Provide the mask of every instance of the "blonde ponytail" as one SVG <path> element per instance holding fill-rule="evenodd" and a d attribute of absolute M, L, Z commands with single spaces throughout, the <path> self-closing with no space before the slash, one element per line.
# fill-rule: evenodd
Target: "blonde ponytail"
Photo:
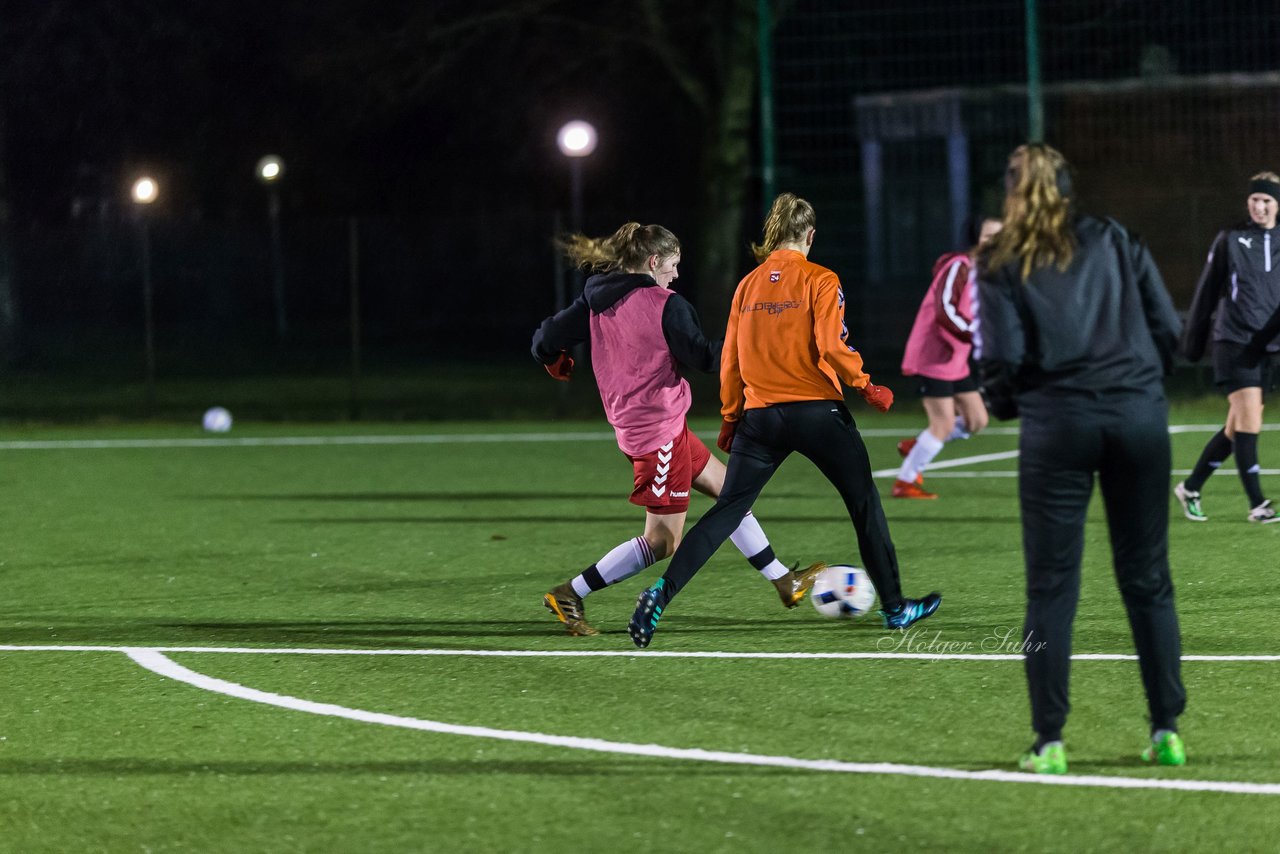
<path fill-rule="evenodd" d="M 762 262 L 782 244 L 801 242 L 816 223 L 816 215 L 813 207 L 809 202 L 790 193 L 781 193 L 774 201 L 765 222 L 762 244 L 752 244 L 751 249 L 757 261 Z"/>
<path fill-rule="evenodd" d="M 984 268 L 996 270 L 1015 260 L 1019 263 L 1021 278 L 1025 281 L 1034 270 L 1052 265 L 1064 271 L 1072 260 L 1076 244 L 1072 229 L 1067 164 L 1060 152 L 1045 144 L 1028 144 L 1015 149 L 1010 159 L 1002 229 L 992 240 L 987 251 L 982 254 Z"/>
<path fill-rule="evenodd" d="M 661 225 L 642 225 L 636 222 L 627 222 L 609 237 L 589 238 L 582 234 L 572 234 L 559 241 L 559 246 L 569 260 L 576 266 L 589 271 L 604 272 L 616 270 L 642 271 L 649 257 L 657 255 L 661 260 L 679 254 L 681 245 L 675 235 Z"/>

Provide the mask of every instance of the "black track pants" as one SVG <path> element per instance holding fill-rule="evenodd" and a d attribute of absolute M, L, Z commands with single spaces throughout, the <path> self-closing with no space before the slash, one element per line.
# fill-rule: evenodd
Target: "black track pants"
<path fill-rule="evenodd" d="M 902 600 L 897 560 L 864 443 L 847 408 L 839 401 L 804 401 L 746 410 L 736 431 L 722 492 L 715 504 L 686 535 L 663 576 L 668 599 L 676 594 L 734 531 L 767 482 L 793 451 L 810 459 L 838 491 L 853 523 L 862 562 L 877 590 L 882 608 L 894 609 Z"/>
<path fill-rule="evenodd" d="M 1168 497 L 1171 462 L 1166 403 L 1145 398 L 1095 400 L 1058 407 L 1053 415 L 1023 412 L 1020 443 L 1019 488 L 1026 573 L 1027 607 L 1024 635 L 1025 666 L 1030 696 L 1033 728 L 1045 740 L 1060 738 L 1069 710 L 1068 690 L 1073 620 L 1078 602 L 1086 515 L 1096 471 L 1101 488 L 1110 536 L 1115 577 L 1128 615 L 1153 728 L 1174 728 L 1186 701 L 1180 674 L 1180 635 L 1168 560 Z"/>

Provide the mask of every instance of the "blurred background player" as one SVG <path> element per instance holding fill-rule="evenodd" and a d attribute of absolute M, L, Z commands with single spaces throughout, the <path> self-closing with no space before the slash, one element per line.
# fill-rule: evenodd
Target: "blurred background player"
<path fill-rule="evenodd" d="M 894 498 L 933 499 L 938 495 L 923 489 L 923 472 L 947 442 L 977 434 L 988 424 L 988 414 L 969 367 L 977 316 L 974 254 L 1001 229 L 1001 220 L 974 214 L 965 224 L 966 251 L 944 254 L 934 264 L 931 284 L 922 302 L 908 338 L 901 367 L 903 375 L 920 377 L 919 389 L 929 426 L 916 437 L 898 442 L 898 449 L 904 460 L 891 493 Z"/>
<path fill-rule="evenodd" d="M 544 604 L 572 635 L 593 635 L 599 632 L 585 621 L 583 599 L 592 592 L 622 581 L 673 553 L 681 540 L 691 487 L 713 498 L 720 493 L 726 468 L 686 426 L 691 397 L 689 384 L 680 374 L 681 366 L 711 373 L 719 368 L 721 342 L 706 339 L 691 303 L 669 289 L 678 276 L 680 245 L 675 235 L 660 225 L 643 225 L 628 222 L 609 237 L 594 239 L 579 234 L 568 237 L 563 248 L 571 262 L 596 273 L 587 279 L 582 293 L 568 308 L 543 321 L 533 338 L 532 353 L 555 379 L 569 381 L 574 363 L 566 350 L 589 339 L 593 369 L 606 415 L 614 428 L 619 447 L 633 464 L 634 488 L 629 501 L 647 509 L 643 535 L 621 543 L 582 572 L 544 595 Z M 780 563 L 755 517 L 747 512 L 730 538 L 754 567 L 773 583 L 784 606 L 793 607 L 801 600 L 824 565 L 818 563 L 798 575 Z"/>
<path fill-rule="evenodd" d="M 1246 520 L 1263 524 L 1280 522 L 1280 516 L 1260 488 L 1258 441 L 1263 422 L 1264 394 L 1270 383 L 1270 361 L 1261 355 L 1280 346 L 1274 330 L 1247 355 L 1245 351 L 1280 306 L 1280 237 L 1274 233 L 1280 196 L 1280 177 L 1273 172 L 1262 172 L 1252 176 L 1247 201 L 1249 220 L 1217 233 L 1194 295 L 1182 344 L 1184 354 L 1192 361 L 1201 359 L 1210 340 L 1215 383 L 1227 396 L 1229 406 L 1224 427 L 1208 440 L 1190 475 L 1173 489 L 1187 519 L 1200 522 L 1208 519 L 1201 503 L 1201 487 L 1232 453 L 1250 508 Z"/>
<path fill-rule="evenodd" d="M 692 527 L 663 576 L 640 595 L 628 628 L 635 645 L 647 647 L 664 608 L 736 528 L 772 475 L 793 451 L 809 458 L 838 490 L 853 523 L 863 563 L 879 595 L 886 627 L 903 629 L 936 611 L 942 598 L 935 592 L 918 601 L 902 597 L 896 554 L 872 475 L 866 448 L 845 403 L 842 383 L 855 389 L 872 407 L 884 413 L 893 404 L 890 389 L 872 383 L 858 352 L 848 344 L 843 293 L 835 273 L 807 260 L 815 235 L 815 211 L 808 202 L 787 192 L 775 198 L 765 224 L 763 244 L 752 248 L 760 265 L 739 283 L 731 305 L 720 368 L 723 424 L 717 446 L 730 453 L 727 476 L 715 505 Z"/>
<path fill-rule="evenodd" d="M 1171 370 L 1181 323 L 1148 250 L 1114 221 L 1073 214 L 1067 165 L 1059 151 L 1035 143 L 1017 148 L 1009 160 L 1003 229 L 979 255 L 981 339 L 977 354 L 992 413 L 1003 420 L 1020 414 L 1019 496 L 1026 575 L 1027 605 L 1022 646 L 1036 741 L 1018 765 L 1035 773 L 1063 774 L 1068 768 L 1061 735 L 1067 719 L 1072 626 L 1078 602 L 1086 516 L 1096 474 L 1100 484 L 1111 543 L 1114 572 L 1130 624 L 1150 714 L 1150 737 L 1141 758 L 1165 765 L 1183 765 L 1186 753 L 1176 730 L 1186 699 L 1180 675 L 1180 636 L 1168 559 L 1168 483 L 1171 455 L 1163 377 Z"/>

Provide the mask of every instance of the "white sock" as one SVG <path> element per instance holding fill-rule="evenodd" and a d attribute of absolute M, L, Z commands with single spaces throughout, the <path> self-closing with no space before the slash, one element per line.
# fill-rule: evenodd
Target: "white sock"
<path fill-rule="evenodd" d="M 749 510 L 737 528 L 729 537 L 737 549 L 768 579 L 773 580 L 784 575 L 788 570 L 774 555 L 768 539 L 759 523 Z"/>
<path fill-rule="evenodd" d="M 957 415 L 953 429 L 946 441 L 950 441 L 958 439 L 967 439 L 971 437 L 971 433 L 967 431 L 967 425 L 962 415 Z"/>
<path fill-rule="evenodd" d="M 944 442 L 938 439 L 926 429 L 919 434 L 914 446 L 903 462 L 898 475 L 898 479 L 907 482 L 913 482 L 919 474 L 925 470 L 930 462 L 934 459 L 944 446 Z"/>
<path fill-rule="evenodd" d="M 618 545 L 588 569 L 574 578 L 571 583 L 574 590 L 579 596 L 585 597 L 594 589 L 601 589 L 633 576 L 656 562 L 648 543 L 643 537 L 638 537 Z M 603 585 L 593 588 L 588 579 L 593 573 Z"/>

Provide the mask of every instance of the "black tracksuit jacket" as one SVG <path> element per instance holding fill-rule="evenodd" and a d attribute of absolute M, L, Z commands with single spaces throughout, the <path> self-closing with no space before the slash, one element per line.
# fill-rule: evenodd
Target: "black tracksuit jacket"
<path fill-rule="evenodd" d="M 1268 329 L 1270 333 L 1256 343 L 1259 348 L 1274 352 L 1280 349 L 1280 318 L 1273 329 L 1268 323 L 1280 309 L 1280 229 L 1265 230 L 1250 221 L 1218 233 L 1213 242 L 1207 262 L 1198 282 L 1181 344 L 1184 355 L 1193 362 L 1203 356 L 1210 341 L 1250 345 L 1260 330 Z"/>
<path fill-rule="evenodd" d="M 1111 393 L 1162 393 L 1162 377 L 1170 371 L 1182 324 L 1147 248 L 1114 220 L 1081 215 L 1073 224 L 1077 247 L 1067 271 L 1041 267 L 1022 283 L 1017 263 L 995 271 L 981 271 L 979 281 L 980 344 L 974 347 L 989 405 L 997 418 L 1015 417 L 1020 403 L 1063 395 L 1094 397 Z"/>

